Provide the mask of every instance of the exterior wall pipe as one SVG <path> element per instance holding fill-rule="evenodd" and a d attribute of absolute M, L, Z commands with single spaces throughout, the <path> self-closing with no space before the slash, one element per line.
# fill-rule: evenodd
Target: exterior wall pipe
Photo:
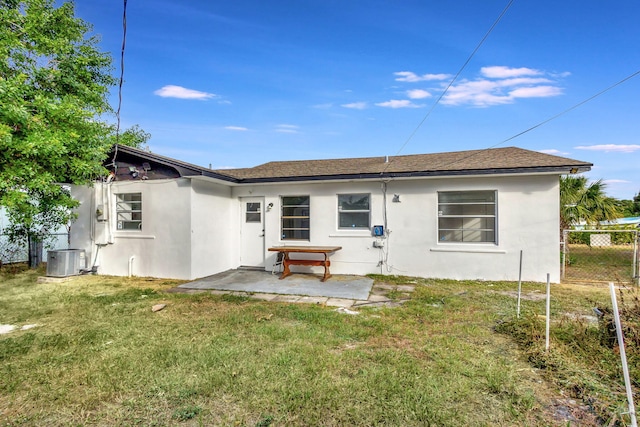
<path fill-rule="evenodd" d="M 132 277 L 133 263 L 135 256 L 131 256 L 129 259 L 128 264 L 128 277 Z"/>

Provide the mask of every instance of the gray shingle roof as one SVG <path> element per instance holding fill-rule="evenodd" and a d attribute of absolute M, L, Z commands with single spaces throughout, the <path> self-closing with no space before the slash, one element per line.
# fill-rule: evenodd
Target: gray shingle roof
<path fill-rule="evenodd" d="M 456 175 L 478 173 L 543 172 L 556 170 L 560 173 L 568 173 L 570 168 L 576 168 L 581 171 L 589 170 L 592 164 L 590 163 L 513 147 L 428 154 L 395 156 L 387 158 L 379 157 L 292 161 L 279 161 L 269 162 L 252 168 L 216 170 L 216 173 L 229 176 L 239 180 L 259 181 L 298 180 L 305 178 L 314 179 L 336 179 L 340 177 L 371 177 L 375 175 L 398 176 Z"/>
<path fill-rule="evenodd" d="M 271 182 L 379 178 L 500 174 L 523 173 L 548 173 L 567 174 L 573 169 L 580 172 L 589 170 L 593 164 L 586 162 L 514 147 L 441 153 L 380 157 L 353 158 L 318 160 L 282 161 L 270 162 L 250 168 L 213 170 L 126 146 L 120 146 L 120 151 L 173 167 L 182 176 L 203 176 L 237 184 L 261 182 Z"/>

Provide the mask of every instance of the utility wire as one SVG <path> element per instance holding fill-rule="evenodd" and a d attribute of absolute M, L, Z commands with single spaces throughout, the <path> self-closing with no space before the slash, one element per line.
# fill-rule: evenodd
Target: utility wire
<path fill-rule="evenodd" d="M 612 89 L 625 82 L 640 74 L 640 70 L 639 70 L 603 90 L 571 107 L 525 130 L 515 135 L 510 137 L 491 147 L 490 148 L 500 145 L 505 143 L 529 132 L 559 117 L 581 106 Z"/>
<path fill-rule="evenodd" d="M 122 97 L 122 89 L 124 81 L 124 68 L 125 70 L 124 62 L 126 43 L 126 39 L 127 27 L 126 18 L 127 0 L 123 0 L 123 16 L 122 21 L 123 31 L 120 61 L 120 74 L 118 86 L 118 104 L 116 112 L 116 118 L 117 122 L 116 127 L 116 141 L 112 163 L 114 169 L 116 165 L 116 159 L 118 152 L 118 147 L 120 136 L 121 115 Z"/>
<path fill-rule="evenodd" d="M 122 0 L 124 1 L 123 10 L 123 16 L 122 20 L 123 30 L 123 34 L 121 51 L 120 60 L 120 75 L 118 89 L 118 105 L 116 113 L 117 123 L 116 134 L 117 142 L 119 138 L 120 122 L 121 120 L 120 115 L 122 103 L 122 89 L 124 81 L 124 72 L 125 66 L 124 62 L 126 42 L 126 34 L 127 30 L 126 15 L 127 0 Z"/>
<path fill-rule="evenodd" d="M 480 48 L 503 17 L 514 2 L 516 0 L 510 0 L 509 2 L 471 53 L 456 74 L 425 115 L 397 152 L 396 152 L 395 156 L 399 155 L 413 138 L 446 94 Z M 393 160 L 391 158 L 382 172 L 383 174 L 387 170 Z"/>
<path fill-rule="evenodd" d="M 441 166 L 439 168 L 447 167 L 482 153 L 483 152 L 494 148 L 519 137 L 548 123 L 585 104 L 616 87 L 637 76 L 640 75 L 640 70 L 638 70 L 619 81 L 565 110 L 531 127 L 508 138 L 491 146 Z"/>

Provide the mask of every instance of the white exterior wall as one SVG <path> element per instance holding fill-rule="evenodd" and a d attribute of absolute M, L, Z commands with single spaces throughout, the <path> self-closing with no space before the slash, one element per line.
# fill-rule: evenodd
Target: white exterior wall
<path fill-rule="evenodd" d="M 523 249 L 523 280 L 543 282 L 549 272 L 553 282 L 559 282 L 560 267 L 559 244 L 559 180 L 557 175 L 540 175 L 536 176 L 517 176 L 398 180 L 389 182 L 387 186 L 387 230 L 389 234 L 383 250 L 373 247 L 374 238 L 370 231 L 338 230 L 337 194 L 371 193 L 371 225 L 384 225 L 382 182 L 347 182 L 262 185 L 250 187 L 235 187 L 232 193 L 234 198 L 245 196 L 265 196 L 265 206 L 272 202 L 274 207 L 265 214 L 265 247 L 266 269 L 271 270 L 276 253 L 266 251 L 269 247 L 287 244 L 343 246 L 331 258 L 331 272 L 338 274 L 363 274 L 376 273 L 453 279 L 518 280 L 519 254 Z M 468 191 L 472 190 L 497 190 L 497 244 L 461 243 L 438 243 L 437 191 Z M 280 237 L 280 198 L 284 195 L 310 195 L 310 241 L 283 241 Z M 309 271 L 320 272 L 321 268 L 295 266 L 294 271 Z M 400 194 L 400 203 L 392 203 L 393 194 Z M 379 267 L 379 261 L 386 257 L 388 264 Z"/>
<path fill-rule="evenodd" d="M 100 274 L 127 275 L 130 257 L 134 256 L 132 273 L 137 276 L 195 279 L 238 267 L 240 263 L 240 234 L 241 220 L 240 197 L 264 197 L 264 206 L 274 205 L 264 211 L 265 243 L 265 270 L 271 270 L 277 254 L 266 249 L 280 245 L 310 245 L 343 246 L 331 258 L 331 271 L 335 274 L 363 274 L 376 273 L 453 279 L 518 280 L 519 250 L 523 250 L 523 280 L 543 282 L 549 272 L 553 282 L 560 282 L 559 233 L 559 176 L 550 174 L 531 176 L 472 177 L 394 180 L 387 183 L 387 237 L 384 249 L 374 248 L 371 230 L 338 230 L 337 194 L 371 193 L 371 225 L 384 225 L 384 209 L 382 183 L 378 181 L 331 182 L 247 185 L 233 187 L 202 179 L 114 182 L 108 185 L 111 203 L 108 222 L 95 221 L 96 206 L 103 203 L 100 183 L 93 189 L 74 188 L 74 194 L 82 203 L 79 209 L 79 219 L 72 227 L 72 248 L 85 248 L 89 260 L 93 260 L 96 243 L 104 244 L 99 251 L 98 264 Z M 459 243 L 438 243 L 437 191 L 469 191 L 474 190 L 497 190 L 497 244 Z M 281 196 L 310 195 L 310 241 L 282 241 L 281 236 Z M 142 231 L 119 231 L 115 229 L 115 193 L 142 192 Z M 292 270 L 303 272 L 321 272 L 323 268 L 296 266 Z M 394 194 L 400 194 L 400 203 L 391 202 Z M 383 258 L 388 263 L 379 266 Z"/>
<path fill-rule="evenodd" d="M 98 272 L 102 274 L 124 276 L 129 275 L 129 264 L 132 256 L 131 275 L 185 279 L 189 280 L 217 273 L 238 266 L 232 262 L 237 251 L 234 247 L 237 218 L 233 215 L 237 204 L 231 201 L 229 187 L 212 183 L 185 179 L 166 180 L 113 182 L 109 184 L 96 184 L 93 188 L 77 187 L 73 190 L 74 197 L 82 202 L 78 210 L 78 220 L 72 226 L 72 247 L 85 249 L 90 263 L 94 261 L 96 247 L 100 245 L 97 258 Z M 142 193 L 142 229 L 138 231 L 117 230 L 115 193 Z M 109 211 L 109 220 L 97 221 L 95 212 L 98 205 Z"/>
<path fill-rule="evenodd" d="M 239 202 L 231 199 L 231 188 L 227 186 L 198 180 L 192 180 L 191 205 L 191 279 L 203 277 L 238 267 L 238 215 Z"/>

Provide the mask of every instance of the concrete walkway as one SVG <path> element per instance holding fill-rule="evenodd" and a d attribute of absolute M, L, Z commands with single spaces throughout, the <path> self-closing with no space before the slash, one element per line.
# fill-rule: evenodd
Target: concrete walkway
<path fill-rule="evenodd" d="M 320 282 L 321 276 L 309 274 L 294 274 L 282 280 L 279 279 L 279 274 L 273 275 L 269 272 L 248 270 L 230 270 L 225 272 L 180 285 L 169 292 L 194 293 L 208 292 L 214 294 L 233 294 L 261 300 L 277 302 L 308 303 L 347 308 L 361 306 L 399 305 L 402 301 L 388 299 L 386 293 L 390 290 L 396 289 L 396 286 L 382 285 L 374 287 L 374 280 L 363 276 L 335 275 L 325 282 Z M 412 289 L 405 291 L 411 293 Z"/>

